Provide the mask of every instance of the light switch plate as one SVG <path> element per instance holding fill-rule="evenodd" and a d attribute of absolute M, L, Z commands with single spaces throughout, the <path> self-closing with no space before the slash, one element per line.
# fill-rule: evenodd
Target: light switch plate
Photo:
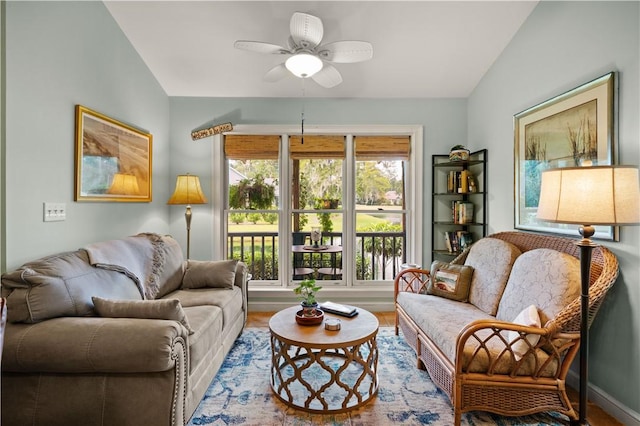
<path fill-rule="evenodd" d="M 66 220 L 66 203 L 43 202 L 43 219 L 45 222 L 56 221 L 62 221 Z"/>

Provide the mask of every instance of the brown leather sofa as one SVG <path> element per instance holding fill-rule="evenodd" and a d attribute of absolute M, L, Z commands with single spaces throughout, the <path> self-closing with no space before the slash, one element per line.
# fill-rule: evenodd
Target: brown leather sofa
<path fill-rule="evenodd" d="M 188 421 L 246 322 L 247 308 L 247 266 L 236 261 L 185 261 L 178 243 L 172 237 L 153 234 L 141 234 L 134 237 L 99 243 L 71 252 L 61 253 L 30 262 L 16 270 L 2 274 L 2 296 L 7 299 L 8 314 L 2 363 L 2 422 L 5 426 L 18 425 L 111 426 L 136 425 L 183 425 Z"/>

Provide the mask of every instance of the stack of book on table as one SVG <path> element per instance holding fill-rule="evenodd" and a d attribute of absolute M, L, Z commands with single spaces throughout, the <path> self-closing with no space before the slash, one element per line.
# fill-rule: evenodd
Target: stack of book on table
<path fill-rule="evenodd" d="M 340 304 L 328 301 L 320 303 L 320 309 L 325 312 L 334 314 L 348 317 L 352 317 L 358 314 L 356 307 L 348 305 Z"/>

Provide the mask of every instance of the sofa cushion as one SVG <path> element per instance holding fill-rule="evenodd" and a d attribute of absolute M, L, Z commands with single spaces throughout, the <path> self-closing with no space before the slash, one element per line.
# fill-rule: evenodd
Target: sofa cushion
<path fill-rule="evenodd" d="M 474 268 L 469 295 L 469 302 L 488 314 L 495 316 L 513 264 L 521 252 L 515 245 L 499 239 L 487 237 L 480 240 L 473 244 L 464 263 Z M 509 320 L 516 316 L 520 309 Z"/>
<path fill-rule="evenodd" d="M 580 294 L 580 263 L 578 259 L 565 253 L 550 249 L 543 248 L 531 250 L 524 253 L 515 261 L 497 313 L 497 318 L 506 321 L 511 321 L 528 305 L 533 304 L 537 307 L 542 325 L 553 318 L 565 307 Z"/>
<path fill-rule="evenodd" d="M 176 299 L 146 300 L 123 300 L 105 299 L 98 297 L 93 297 L 92 300 L 94 304 L 95 310 L 99 316 L 113 318 L 132 318 L 173 320 L 181 323 L 187 330 L 189 334 L 193 334 L 193 330 L 190 326 L 180 302 Z"/>
<path fill-rule="evenodd" d="M 430 273 L 430 278 L 427 290 L 427 294 L 434 295 L 463 302 L 467 302 L 473 271 L 472 266 L 452 264 L 436 260 L 432 263 Z"/>
<path fill-rule="evenodd" d="M 89 264 L 88 256 L 85 250 L 79 250 L 72 252 L 60 253 L 29 262 L 18 269 L 2 275 L 3 292 L 7 298 L 8 321 L 33 323 L 56 317 L 67 316 L 87 316 L 93 314 L 93 303 L 90 297 L 95 296 L 106 298 L 140 300 L 142 297 L 136 285 L 131 279 L 119 272 L 96 268 Z"/>
<path fill-rule="evenodd" d="M 236 270 L 238 260 L 202 261 L 188 260 L 182 283 L 182 288 L 186 289 L 205 288 L 219 288 L 232 289 L 234 285 Z"/>
<path fill-rule="evenodd" d="M 509 331 L 507 334 L 508 340 L 511 344 L 512 350 L 516 360 L 520 360 L 526 353 L 529 349 L 537 344 L 541 336 L 537 334 L 527 334 L 525 337 L 526 341 L 520 337 L 520 333 L 513 331 Z M 519 313 L 513 321 L 513 323 L 530 327 L 540 327 L 541 325 L 537 309 L 535 305 L 530 305 Z"/>
<path fill-rule="evenodd" d="M 202 306 L 207 305 L 212 306 L 216 306 L 222 310 L 222 328 L 225 329 L 233 323 L 239 315 L 244 315 L 242 293 L 239 287 L 234 286 L 234 289 L 198 289 L 178 290 L 166 296 L 168 298 L 178 299 L 184 308 L 195 306 Z"/>
<path fill-rule="evenodd" d="M 194 373 L 201 372 L 206 369 L 205 364 L 210 363 L 213 355 L 222 347 L 223 323 L 223 318 L 222 311 L 219 307 L 211 305 L 204 305 L 202 306 L 185 306 L 184 310 L 187 317 L 194 330 L 194 334 L 189 336 L 189 373 L 190 377 Z"/>

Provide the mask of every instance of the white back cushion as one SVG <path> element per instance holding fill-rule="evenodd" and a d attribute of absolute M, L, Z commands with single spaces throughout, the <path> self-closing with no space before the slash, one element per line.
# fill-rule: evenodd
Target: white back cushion
<path fill-rule="evenodd" d="M 483 238 L 472 245 L 464 265 L 473 266 L 474 270 L 468 301 L 489 315 L 495 316 L 513 264 L 521 252 L 516 246 L 500 239 L 492 238 Z"/>
<path fill-rule="evenodd" d="M 554 250 L 545 248 L 527 251 L 517 258 L 514 264 L 497 312 L 497 320 L 512 321 L 523 309 L 532 304 L 537 307 L 543 325 L 580 294 L 580 267 L 578 259 L 570 255 Z"/>

